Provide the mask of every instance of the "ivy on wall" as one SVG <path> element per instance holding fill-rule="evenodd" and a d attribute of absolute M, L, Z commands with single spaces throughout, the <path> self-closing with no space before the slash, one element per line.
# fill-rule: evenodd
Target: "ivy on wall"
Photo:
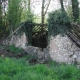
<path fill-rule="evenodd" d="M 32 30 L 35 25 L 33 22 L 34 21 L 28 20 L 27 21 L 26 20 L 21 28 L 21 31 L 25 32 L 25 33 L 28 38 L 28 44 L 31 45 L 32 41 Z"/>
<path fill-rule="evenodd" d="M 70 22 L 70 20 L 66 13 L 67 12 L 62 12 L 61 10 L 57 10 L 54 12 L 49 13 L 49 17 L 47 21 L 48 21 L 48 33 L 50 37 L 51 35 L 55 36 L 59 34 L 63 35 L 67 33 L 66 32 L 70 29 L 71 29 Z"/>

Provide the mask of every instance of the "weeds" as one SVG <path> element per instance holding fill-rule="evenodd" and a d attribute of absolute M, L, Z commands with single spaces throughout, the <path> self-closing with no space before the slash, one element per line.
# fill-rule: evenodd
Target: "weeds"
<path fill-rule="evenodd" d="M 19 53 L 25 51 L 21 48 L 18 48 L 13 45 L 11 45 L 7 48 L 6 49 L 6 50 L 11 52 L 12 53 Z"/>
<path fill-rule="evenodd" d="M 26 62 L 26 58 L 19 59 L 11 58 L 0 58 L 0 80 L 80 80 L 80 69 L 77 69 L 75 66 L 71 65 L 66 65 L 62 64 L 56 65 L 57 63 L 56 64 L 52 62 L 49 64 L 48 65 L 50 65 L 48 68 L 47 65 L 48 64 L 40 64 L 32 65 L 28 65 L 30 64 Z"/>

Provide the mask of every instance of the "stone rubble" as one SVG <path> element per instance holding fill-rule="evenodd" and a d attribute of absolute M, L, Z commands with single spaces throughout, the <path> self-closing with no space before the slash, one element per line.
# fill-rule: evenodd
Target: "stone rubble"
<path fill-rule="evenodd" d="M 48 61 L 48 60 L 50 57 L 48 53 L 49 50 L 46 48 L 42 51 L 42 49 L 38 47 L 30 46 L 26 46 L 25 51 L 26 52 L 30 55 L 33 56 L 31 57 L 39 61 L 45 60 L 43 61 Z"/>

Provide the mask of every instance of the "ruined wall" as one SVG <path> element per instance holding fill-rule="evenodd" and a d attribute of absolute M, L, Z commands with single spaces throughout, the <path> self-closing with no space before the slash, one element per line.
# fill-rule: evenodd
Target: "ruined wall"
<path fill-rule="evenodd" d="M 23 48 L 24 49 L 28 43 L 28 40 L 24 32 L 20 35 L 12 35 L 12 37 L 10 41 L 11 46 L 13 44 L 17 47 Z"/>
<path fill-rule="evenodd" d="M 80 48 L 77 47 L 76 44 L 71 41 L 68 37 L 68 36 L 65 35 L 64 37 L 60 35 L 58 35 L 54 37 L 52 35 L 50 38 L 50 42 L 49 46 L 50 48 L 49 53 L 53 61 L 54 60 L 58 62 L 63 62 L 70 63 L 74 63 L 75 60 L 77 60 L 77 62 L 80 62 Z"/>
<path fill-rule="evenodd" d="M 22 34 L 16 34 L 15 36 L 15 34 L 10 37 L 7 39 L 3 41 L 3 45 L 16 45 L 14 46 L 19 47 L 25 49 L 27 44 L 28 44 L 28 40 L 24 32 L 20 33 Z"/>

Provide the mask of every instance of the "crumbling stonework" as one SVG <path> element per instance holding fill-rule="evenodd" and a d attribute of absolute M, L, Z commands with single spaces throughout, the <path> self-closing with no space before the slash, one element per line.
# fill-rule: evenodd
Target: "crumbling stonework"
<path fill-rule="evenodd" d="M 10 44 L 13 44 L 17 47 L 23 48 L 23 50 L 26 46 L 27 43 L 28 45 L 28 40 L 25 34 L 25 33 L 20 34 L 22 35 L 16 35 L 18 36 L 13 35 L 11 39 Z"/>
<path fill-rule="evenodd" d="M 46 48 L 42 51 L 42 49 L 38 47 L 30 46 L 26 46 L 25 51 L 26 52 L 30 55 L 32 56 L 32 58 L 37 60 L 40 61 L 45 60 L 43 61 L 48 61 L 50 57 L 48 53 L 49 50 Z"/>
<path fill-rule="evenodd" d="M 4 45 L 9 44 L 9 45 L 13 44 L 17 47 L 23 48 L 24 50 L 34 58 L 38 60 L 48 60 L 51 56 L 52 60 L 54 60 L 58 62 L 64 62 L 69 64 L 73 63 L 76 64 L 76 62 L 80 63 L 80 48 L 76 46 L 76 44 L 69 39 L 67 35 L 64 36 L 58 35 L 54 37 L 52 35 L 50 38 L 50 44 L 48 45 L 49 47 L 44 48 L 43 52 L 41 49 L 41 48 L 36 47 L 32 46 L 28 46 L 27 43 L 28 45 L 28 40 L 25 34 L 25 33 L 20 34 L 22 35 L 13 35 L 11 39 L 10 40 L 9 42 L 8 38 L 4 43 L 3 41 Z"/>
<path fill-rule="evenodd" d="M 24 49 L 27 54 L 28 54 L 33 58 L 40 61 L 45 60 L 47 61 L 49 56 L 48 53 L 49 49 L 48 51 L 48 48 L 45 48 L 42 52 L 42 49 L 38 47 L 30 46 L 26 45 L 28 44 L 28 40 L 25 34 L 26 33 L 22 33 L 22 34 L 13 35 L 12 34 L 11 39 L 7 39 L 4 41 L 3 42 L 4 45 L 15 45 L 15 47 L 18 47 Z"/>
<path fill-rule="evenodd" d="M 15 45 L 16 47 L 23 48 L 23 49 L 26 48 L 27 43 L 28 45 L 28 40 L 24 32 L 22 34 L 12 35 L 11 38 L 4 41 L 3 40 L 3 45 Z"/>
<path fill-rule="evenodd" d="M 68 37 L 68 36 L 65 35 L 65 36 L 58 35 L 54 37 L 52 36 L 51 35 L 49 47 L 50 47 L 49 53 L 52 59 L 53 60 L 54 60 L 58 62 L 72 63 L 74 63 L 76 59 L 78 63 L 79 61 L 80 63 L 80 48 L 76 46 L 76 44 L 71 41 Z"/>

